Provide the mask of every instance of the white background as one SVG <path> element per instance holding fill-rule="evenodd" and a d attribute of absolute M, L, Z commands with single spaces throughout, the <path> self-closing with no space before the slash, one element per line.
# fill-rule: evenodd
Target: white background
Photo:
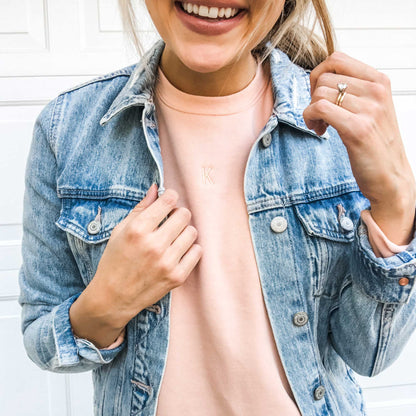
<path fill-rule="evenodd" d="M 18 292 L 17 276 L 21 261 L 20 248 L 24 166 L 30 142 L 34 120 L 44 105 L 62 90 L 96 76 L 120 68 L 136 61 L 136 57 L 123 40 L 115 0 L 0 0 L 0 254 L 0 416 L 92 416 L 92 394 L 90 373 L 67 375 L 44 372 L 37 368 L 25 355 L 20 330 L 20 308 L 17 302 Z M 386 72 L 391 77 L 396 108 L 407 153 L 413 169 L 416 173 L 415 117 L 416 113 L 416 2 L 412 0 L 328 0 L 337 30 L 340 49 Z M 416 336 L 413 336 L 400 358 L 387 370 L 373 379 L 359 377 L 364 389 L 371 416 L 395 415 L 406 416 L 416 415 Z M 144 43 L 149 46 L 156 36 L 143 10 L 140 20 Z"/>

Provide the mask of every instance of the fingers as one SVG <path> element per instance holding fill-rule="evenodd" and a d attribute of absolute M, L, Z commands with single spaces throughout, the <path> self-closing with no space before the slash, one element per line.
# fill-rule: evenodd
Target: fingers
<path fill-rule="evenodd" d="M 322 136 L 326 131 L 329 125 L 325 122 L 322 120 L 307 120 L 305 117 L 305 123 L 309 129 L 313 130 L 315 131 L 317 135 Z"/>
<path fill-rule="evenodd" d="M 157 184 L 153 183 L 149 188 L 144 198 L 135 206 L 131 212 L 136 213 L 142 212 L 145 209 L 153 203 L 157 198 Z"/>
<path fill-rule="evenodd" d="M 157 199 L 157 186 L 152 185 L 140 203 L 136 205 L 129 215 L 129 228 L 134 231 L 135 235 L 143 236 L 152 233 L 152 241 L 157 241 L 158 250 L 162 253 L 165 259 L 170 259 L 167 264 L 177 264 L 178 270 L 176 274 L 181 275 L 184 279 L 188 276 L 199 260 L 202 254 L 202 247 L 198 244 L 193 244 L 197 237 L 197 229 L 189 224 L 191 218 L 191 214 L 190 210 L 184 207 L 176 207 L 177 202 L 179 197 L 177 192 L 172 189 L 168 189 Z M 170 214 L 166 221 L 159 227 L 159 223 Z M 177 281 L 182 281 L 180 275 Z"/>
<path fill-rule="evenodd" d="M 313 70 L 310 75 L 311 89 L 311 93 L 313 94 L 317 85 L 318 80 L 322 74 L 327 73 L 340 74 L 345 76 L 373 82 L 384 82 L 385 80 L 383 75 L 374 68 L 340 52 L 335 52 Z"/>
<path fill-rule="evenodd" d="M 366 96 L 371 94 L 373 83 L 367 81 L 354 78 L 348 76 L 335 74 L 331 73 L 323 73 L 317 80 L 315 89 L 312 94 L 312 96 L 316 94 L 320 88 L 324 87 L 329 88 L 333 90 L 338 94 L 338 84 L 341 83 L 347 84 L 347 88 L 346 92 L 353 95 L 358 96 Z"/>
<path fill-rule="evenodd" d="M 311 101 L 312 104 L 321 100 L 327 100 L 331 103 L 335 104 L 339 95 L 338 89 L 334 89 L 329 87 L 321 86 L 316 89 Z M 360 113 L 362 110 L 362 99 L 348 92 L 349 88 L 348 88 L 345 95 L 341 105 L 343 108 L 348 110 L 356 114 Z"/>
<path fill-rule="evenodd" d="M 390 103 L 391 90 L 390 83 L 387 76 L 373 68 L 342 53 L 336 52 L 329 57 L 321 64 L 313 70 L 310 77 L 311 81 L 311 105 L 304 110 L 304 118 L 306 125 L 320 136 L 324 133 L 328 125 L 332 125 L 340 135 L 352 132 L 351 122 L 362 124 L 364 118 L 368 122 L 375 118 L 378 113 L 382 112 L 382 108 Z M 347 84 L 346 94 L 342 98 L 342 103 L 336 104 L 340 94 L 338 87 L 340 83 Z"/>
<path fill-rule="evenodd" d="M 141 205 L 142 200 L 130 213 L 130 221 L 140 221 L 140 230 L 144 233 L 148 233 L 156 230 L 165 217 L 175 208 L 179 197 L 177 192 L 172 189 L 168 189 L 157 199 L 157 189 L 156 189 L 150 191 L 149 199 Z"/>
<path fill-rule="evenodd" d="M 180 207 L 174 209 L 169 217 L 155 232 L 155 237 L 162 245 L 165 249 L 168 248 L 189 223 L 191 219 L 191 214 L 190 210 L 184 207 Z"/>
<path fill-rule="evenodd" d="M 166 252 L 166 256 L 175 258 L 179 262 L 181 258 L 190 248 L 196 239 L 197 239 L 198 233 L 196 228 L 190 225 L 185 228 L 182 232 L 173 242 L 169 247 Z"/>
<path fill-rule="evenodd" d="M 191 248 L 187 251 L 180 261 L 178 267 L 180 272 L 183 276 L 183 278 L 187 278 L 199 261 L 202 255 L 202 247 L 198 244 L 193 244 Z"/>
<path fill-rule="evenodd" d="M 308 128 L 314 129 L 318 123 L 322 121 L 332 126 L 337 130 L 341 137 L 348 135 L 350 131 L 357 123 L 357 115 L 325 99 L 322 99 L 310 105 L 306 108 L 303 114 L 305 122 Z"/>

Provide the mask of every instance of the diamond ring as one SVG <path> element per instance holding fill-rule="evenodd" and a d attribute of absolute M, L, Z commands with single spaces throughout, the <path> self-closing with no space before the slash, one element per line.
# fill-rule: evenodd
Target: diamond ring
<path fill-rule="evenodd" d="M 341 106 L 343 101 L 346 94 L 346 91 L 348 87 L 348 84 L 346 83 L 338 83 L 337 86 L 339 93 L 337 98 L 336 103 L 337 106 Z"/>

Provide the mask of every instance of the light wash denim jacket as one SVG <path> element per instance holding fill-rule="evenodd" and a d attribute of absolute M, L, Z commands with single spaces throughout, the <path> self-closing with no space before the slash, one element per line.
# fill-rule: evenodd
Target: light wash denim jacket
<path fill-rule="evenodd" d="M 244 190 L 250 228 L 265 301 L 276 344 L 297 403 L 303 416 L 354 416 L 366 414 L 361 390 L 354 377 L 354 372 L 367 376 L 374 376 L 393 363 L 404 347 L 416 325 L 416 234 L 407 250 L 388 258 L 377 258 L 371 248 L 366 227 L 360 217 L 361 210 L 369 208 L 369 201 L 362 195 L 352 174 L 346 148 L 334 129 L 330 128 L 324 136 L 318 136 L 304 125 L 302 113 L 310 101 L 309 73 L 290 62 L 285 54 L 276 49 L 269 58 L 275 102 L 272 115 L 251 149 L 245 170 Z M 100 350 L 87 340 L 74 338 L 67 310 L 92 279 L 112 230 L 144 196 L 153 181 L 159 183 L 159 194 L 164 193 L 163 170 L 153 96 L 158 64 L 164 45 L 160 40 L 139 63 L 65 91 L 46 106 L 37 119 L 27 167 L 24 209 L 23 263 L 19 277 L 24 343 L 28 355 L 41 369 L 64 373 L 93 370 L 95 416 L 155 416 L 168 349 L 170 293 L 135 316 L 127 325 L 126 338 L 120 346 L 111 350 Z M 409 284 L 402 286 L 398 280 L 403 277 L 409 278 Z"/>

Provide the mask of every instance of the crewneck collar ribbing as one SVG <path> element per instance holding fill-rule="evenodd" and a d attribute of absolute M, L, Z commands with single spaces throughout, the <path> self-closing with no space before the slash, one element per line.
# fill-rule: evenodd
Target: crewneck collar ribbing
<path fill-rule="evenodd" d="M 254 77 L 246 87 L 236 93 L 224 96 L 204 96 L 189 94 L 178 89 L 172 84 L 171 84 L 162 71 L 160 67 L 158 69 L 158 78 L 156 84 L 156 93 L 157 99 L 161 100 L 167 106 L 177 111 L 191 114 L 208 115 L 227 115 L 239 113 L 254 105 L 263 95 L 270 82 L 270 76 L 267 70 L 263 65 L 259 63 Z"/>

